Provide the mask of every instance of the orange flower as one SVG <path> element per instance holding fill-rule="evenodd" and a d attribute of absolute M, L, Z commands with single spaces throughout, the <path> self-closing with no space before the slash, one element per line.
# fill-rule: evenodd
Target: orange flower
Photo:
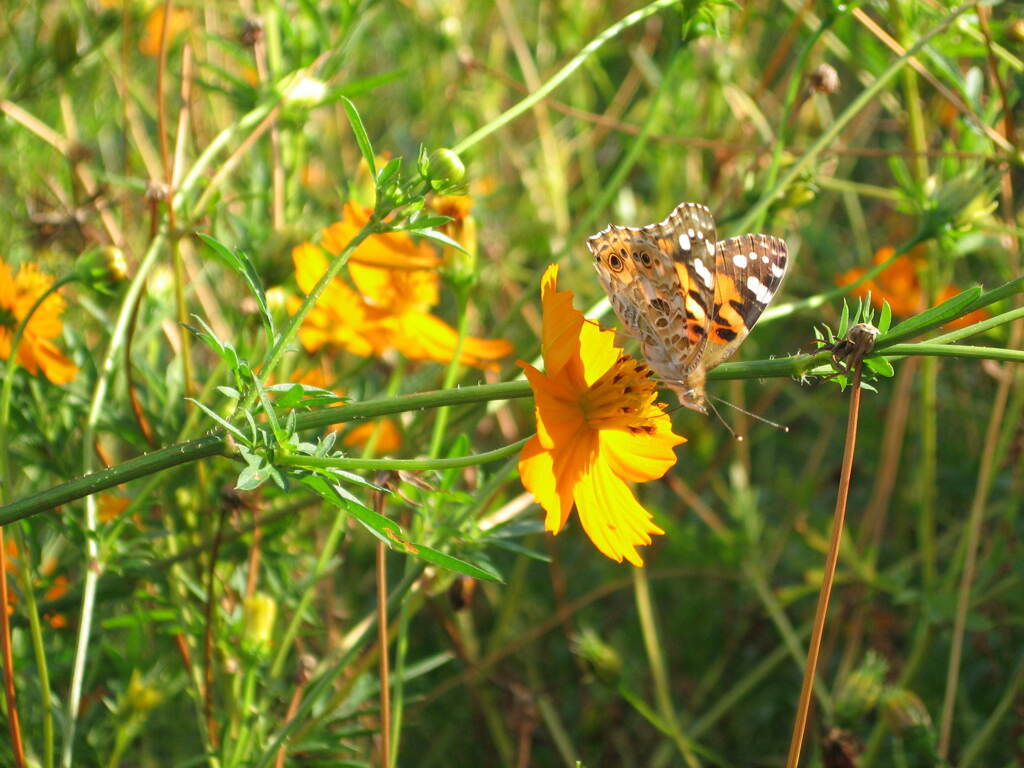
<path fill-rule="evenodd" d="M 919 277 L 919 272 L 924 260 L 913 252 L 895 258 L 890 265 L 878 275 L 864 282 L 851 292 L 853 296 L 864 297 L 870 292 L 872 305 L 880 310 L 884 301 L 888 302 L 895 316 L 904 317 L 915 315 L 925 310 L 927 303 L 923 286 Z M 955 329 L 968 326 L 989 316 L 988 310 L 980 309 L 948 323 L 943 327 Z M 860 268 L 854 268 L 836 277 L 837 285 L 847 285 L 859 279 L 867 270 Z M 894 248 L 885 245 L 874 254 L 874 263 L 878 266 L 893 256 Z M 956 285 L 951 284 L 940 290 L 935 302 L 940 303 L 960 292 Z"/>
<path fill-rule="evenodd" d="M 373 236 L 364 241 L 353 253 L 349 263 L 360 263 L 380 267 L 390 267 L 402 269 L 428 269 L 438 266 L 439 259 L 425 242 L 414 243 L 408 235 L 401 232 Z M 342 220 L 331 225 L 324 230 L 321 244 L 330 254 L 338 255 L 363 227 L 369 222 L 370 210 L 349 202 L 344 205 Z"/>
<path fill-rule="evenodd" d="M 383 418 L 379 420 L 366 421 L 349 430 L 342 439 L 342 444 L 351 447 L 365 448 L 374 439 L 373 452 L 378 455 L 392 454 L 401 447 L 401 434 L 392 419 Z M 291 381 L 320 389 L 331 389 L 328 373 L 321 367 L 312 367 L 306 370 L 299 370 L 293 373 Z M 346 424 L 342 423 L 329 426 L 327 431 L 339 431 L 345 429 Z M 343 389 L 332 389 L 333 393 L 339 397 L 343 397 Z"/>
<path fill-rule="evenodd" d="M 146 19 L 145 26 L 139 45 L 140 51 L 147 56 L 154 57 L 159 55 L 161 35 L 164 17 L 164 6 L 162 3 L 153 10 Z M 168 20 L 166 32 L 168 47 L 177 35 L 188 29 L 192 21 L 191 13 L 188 9 L 172 8 L 171 14 Z"/>
<path fill-rule="evenodd" d="M 62 326 L 61 315 L 65 307 L 64 298 L 52 293 L 33 314 L 24 331 L 18 350 L 18 363 L 34 376 L 40 371 L 54 384 L 65 384 L 77 376 L 78 368 L 62 354 L 51 340 L 61 334 Z M 36 301 L 53 284 L 53 277 L 41 273 L 35 265 L 30 263 L 21 265 L 16 277 L 12 277 L 12 272 L 7 264 L 0 262 L 0 359 L 9 359 L 14 332 Z"/>
<path fill-rule="evenodd" d="M 637 566 L 644 564 L 635 547 L 651 543 L 650 534 L 663 534 L 626 484 L 660 478 L 676 461 L 673 448 L 686 440 L 674 434 L 663 404 L 655 402 L 656 390 L 649 368 L 626 355 L 614 342 L 614 332 L 603 330 L 572 306 L 573 292 L 557 290 L 557 265 L 551 265 L 542 277 L 543 330 L 542 349 L 546 371 L 542 373 L 531 365 L 520 362 L 534 391 L 538 434 L 523 447 L 519 465 L 521 481 L 546 511 L 545 528 L 557 534 L 565 525 L 574 503 L 584 530 L 602 553 L 619 562 L 625 559 Z"/>
<path fill-rule="evenodd" d="M 307 351 L 314 352 L 328 345 L 338 346 L 360 356 L 382 355 L 392 348 L 409 358 L 448 362 L 453 358 L 458 342 L 457 331 L 429 312 L 440 298 L 439 279 L 436 273 L 423 266 L 438 263 L 432 252 L 421 243 L 418 247 L 404 232 L 370 237 L 358 248 L 348 266 L 355 290 L 339 278 L 331 282 L 304 321 L 299 331 L 299 339 Z M 507 341 L 465 337 L 459 359 L 464 364 L 487 369 L 497 368 L 496 360 L 509 354 L 512 348 Z M 293 249 L 297 284 L 308 294 L 327 270 L 328 260 L 318 247 L 307 243 Z M 359 228 L 354 206 L 346 205 L 346 219 L 326 230 L 323 245 L 331 253 L 339 253 Z M 294 297 L 290 302 L 290 311 L 294 313 L 302 302 Z"/>

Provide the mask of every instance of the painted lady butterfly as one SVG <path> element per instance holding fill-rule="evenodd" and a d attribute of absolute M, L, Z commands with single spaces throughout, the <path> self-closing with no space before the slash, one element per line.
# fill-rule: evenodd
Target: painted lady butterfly
<path fill-rule="evenodd" d="M 652 370 L 673 390 L 683 406 L 706 413 L 705 373 L 730 357 L 742 342 L 776 292 L 787 270 L 787 247 L 783 239 L 763 234 L 748 234 L 717 242 L 713 216 L 707 207 L 694 203 L 682 203 L 662 222 L 639 228 L 611 225 L 588 239 L 587 246 L 595 258 L 595 265 L 616 314 L 629 331 L 639 339 L 643 354 Z"/>

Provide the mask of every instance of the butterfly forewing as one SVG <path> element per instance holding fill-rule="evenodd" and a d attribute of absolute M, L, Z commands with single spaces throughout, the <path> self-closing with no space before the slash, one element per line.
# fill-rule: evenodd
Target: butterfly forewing
<path fill-rule="evenodd" d="M 640 340 L 644 356 L 656 373 L 666 380 L 680 381 L 698 364 L 705 345 L 714 283 L 714 221 L 707 207 L 692 203 L 683 203 L 674 210 L 665 221 L 641 228 L 610 226 L 587 241 L 602 283 L 620 320 Z"/>
<path fill-rule="evenodd" d="M 716 243 L 716 279 L 712 319 L 704 364 L 705 369 L 709 370 L 730 357 L 746 337 L 780 286 L 788 265 L 788 252 L 784 241 L 776 237 L 763 234 L 747 234 Z"/>
<path fill-rule="evenodd" d="M 704 205 L 683 202 L 662 222 L 641 228 L 610 226 L 586 241 L 603 285 L 620 320 L 639 340 L 644 357 L 663 382 L 676 392 L 683 405 L 705 413 L 704 373 L 728 358 L 742 342 L 779 287 L 788 263 L 785 242 L 769 235 L 746 235 L 716 243 L 714 218 Z"/>

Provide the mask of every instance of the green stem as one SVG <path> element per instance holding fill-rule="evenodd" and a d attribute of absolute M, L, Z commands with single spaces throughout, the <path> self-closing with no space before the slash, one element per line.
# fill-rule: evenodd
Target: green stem
<path fill-rule="evenodd" d="M 517 453 L 532 436 L 488 452 L 452 458 L 422 459 L 381 459 L 338 457 L 318 457 L 294 455 L 290 456 L 279 456 L 276 461 L 277 465 L 304 468 L 332 468 L 354 470 L 404 470 L 408 471 L 441 470 L 473 466 L 499 460 Z"/>
<path fill-rule="evenodd" d="M 543 85 L 494 120 L 480 128 L 453 147 L 456 153 L 462 154 L 488 136 L 530 109 L 550 94 L 581 66 L 594 53 L 607 42 L 626 29 L 639 23 L 659 11 L 680 3 L 682 0 L 656 0 L 648 5 L 629 14 L 602 32 L 581 49 L 579 53 L 575 56 Z"/>
<path fill-rule="evenodd" d="M 86 563 L 79 623 L 64 725 L 61 764 L 63 768 L 72 768 L 74 745 L 91 630 L 96 589 L 101 569 L 100 554 L 97 532 L 97 512 L 95 495 L 88 495 L 85 501 L 84 529 L 86 544 Z M 82 437 L 82 470 L 87 473 L 93 467 L 95 431 L 107 399 L 107 394 L 128 330 L 135 304 L 144 286 L 149 273 L 156 263 L 164 238 L 158 234 L 152 241 L 126 291 L 109 341 L 107 351 L 99 370 Z"/>
<path fill-rule="evenodd" d="M 697 768 L 700 764 L 693 752 L 692 746 L 682 732 L 671 697 L 667 666 L 658 635 L 654 610 L 646 571 L 643 567 L 633 568 L 633 580 L 635 600 L 644 643 L 653 680 L 659 712 L 669 734 L 687 765 L 691 768 Z"/>
<path fill-rule="evenodd" d="M 22 524 L 10 526 L 18 549 L 19 559 L 19 576 L 23 593 L 25 597 L 25 612 L 29 619 L 31 641 L 36 662 L 40 689 L 40 707 L 42 714 L 42 731 L 44 755 L 43 767 L 50 768 L 54 765 L 54 731 L 49 674 L 41 625 L 29 558 L 29 550 Z"/>
<path fill-rule="evenodd" d="M 0 525 L 44 511 L 105 489 L 167 469 L 201 459 L 226 454 L 229 443 L 221 431 L 212 435 L 173 445 L 10 503 L 0 508 Z M 518 381 L 417 394 L 343 405 L 297 416 L 296 425 L 298 430 L 317 429 L 338 423 L 445 405 L 463 405 L 501 399 L 528 397 L 533 393 L 527 382 Z"/>

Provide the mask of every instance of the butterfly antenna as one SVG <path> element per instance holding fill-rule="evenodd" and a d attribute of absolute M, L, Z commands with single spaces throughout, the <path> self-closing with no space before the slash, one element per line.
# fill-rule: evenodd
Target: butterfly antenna
<path fill-rule="evenodd" d="M 789 427 L 769 420 L 759 415 L 746 410 L 733 403 L 716 396 L 709 396 L 708 403 L 710 404 L 711 399 L 717 400 L 722 403 L 754 419 L 787 433 L 789 432 Z"/>
<path fill-rule="evenodd" d="M 705 400 L 705 401 L 715 415 L 721 422 L 729 432 L 738 442 L 742 442 L 745 438 L 741 435 L 738 435 L 734 430 L 722 416 L 718 410 L 714 405 L 710 398 Z"/>

